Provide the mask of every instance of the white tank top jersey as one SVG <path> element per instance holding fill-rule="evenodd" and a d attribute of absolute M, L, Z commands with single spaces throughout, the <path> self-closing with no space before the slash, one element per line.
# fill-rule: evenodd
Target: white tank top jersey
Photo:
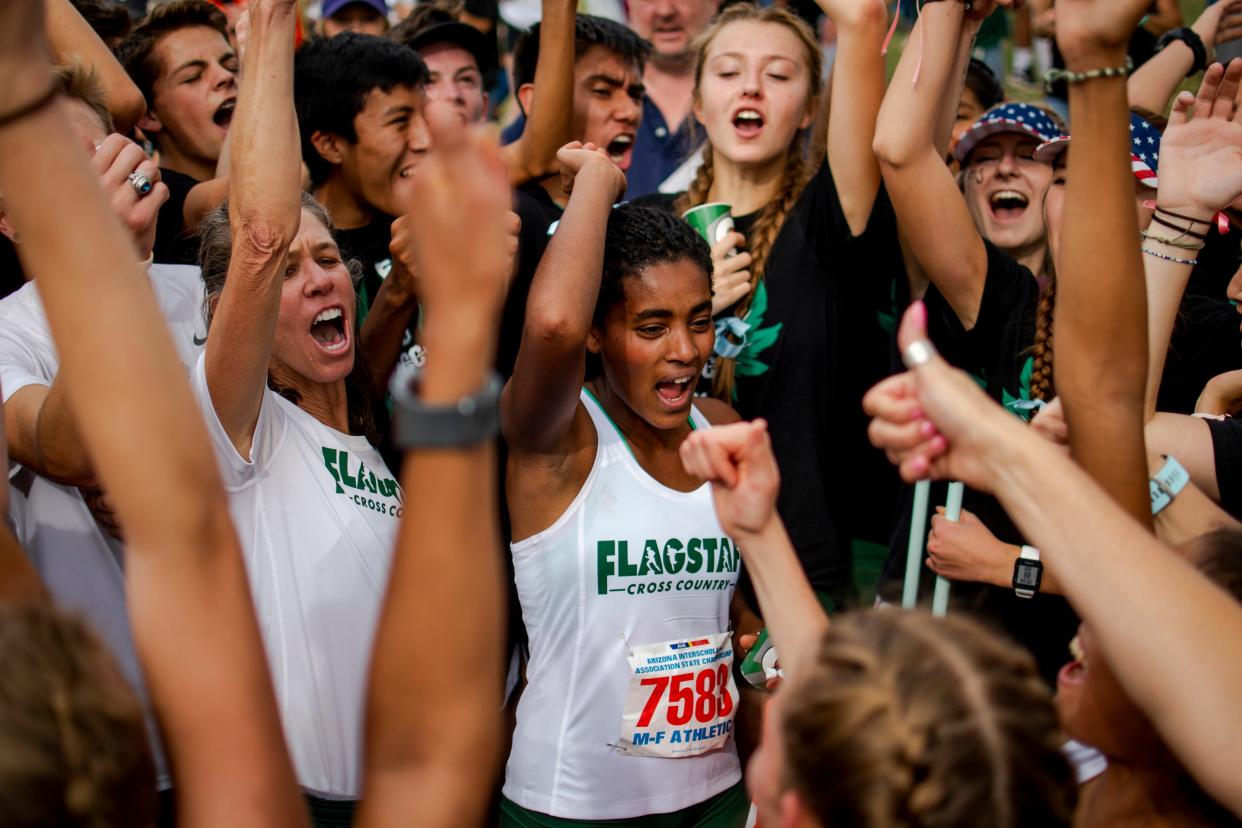
<path fill-rule="evenodd" d="M 403 492 L 380 456 L 365 437 L 348 435 L 329 428 L 270 389 L 265 389 L 249 460 L 239 455 L 214 412 L 207 387 L 204 355 L 194 369 L 193 386 L 205 418 L 229 498 L 230 511 L 239 536 L 285 734 L 299 784 L 309 793 L 325 798 L 352 799 L 360 795 L 363 718 L 370 653 L 403 506 Z"/>
<path fill-rule="evenodd" d="M 679 810 L 706 800 L 736 784 L 742 775 L 730 727 L 737 697 L 732 680 L 718 682 L 733 654 L 727 633 L 730 603 L 738 578 L 739 554 L 716 518 L 709 484 L 687 493 L 664 487 L 640 467 L 621 434 L 586 388 L 580 398 L 594 424 L 598 445 L 592 470 L 573 502 L 551 527 L 511 546 L 517 590 L 530 641 L 528 685 L 520 699 L 512 750 L 507 765 L 504 796 L 524 808 L 566 819 L 618 819 Z M 728 659 L 686 671 L 686 684 L 661 673 L 662 661 L 677 661 L 677 653 L 713 645 Z M 694 743 L 718 745 L 691 756 L 684 752 Z M 691 427 L 708 428 L 706 419 L 693 408 Z M 653 730 L 633 729 L 647 719 Z M 665 728 L 655 731 L 651 713 Z"/>

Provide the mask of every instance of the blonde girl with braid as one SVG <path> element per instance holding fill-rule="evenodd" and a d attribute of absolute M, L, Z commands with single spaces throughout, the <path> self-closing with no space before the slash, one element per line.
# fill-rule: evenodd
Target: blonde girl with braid
<path fill-rule="evenodd" d="M 810 128 L 822 96 L 822 56 L 810 28 L 783 8 L 740 4 L 727 8 L 698 39 L 693 112 L 706 133 L 701 166 L 690 188 L 672 204 L 679 212 L 709 202 L 730 204 L 736 230 L 714 245 L 713 304 L 717 338 L 699 388 L 731 403 L 745 418 L 764 417 L 771 423 L 776 452 L 790 483 L 778 503 L 812 584 L 829 601 L 840 601 L 849 579 L 849 557 L 843 541 L 850 529 L 839 520 L 839 473 L 843 446 L 865 445 L 862 420 L 853 416 L 867 382 L 886 372 L 888 347 L 876 313 L 888 306 L 888 284 L 875 273 L 884 273 L 896 248 L 894 230 L 880 191 L 880 171 L 871 150 L 872 131 L 884 88 L 882 46 L 887 18 L 882 0 L 821 0 L 820 5 L 840 30 L 826 157 L 812 156 Z"/>

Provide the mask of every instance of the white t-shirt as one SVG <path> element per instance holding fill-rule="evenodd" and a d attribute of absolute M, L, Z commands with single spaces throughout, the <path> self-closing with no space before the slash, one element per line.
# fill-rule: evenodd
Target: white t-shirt
<path fill-rule="evenodd" d="M 270 389 L 265 389 L 249 459 L 241 457 L 213 411 L 205 375 L 205 358 L 199 358 L 192 379 L 218 459 L 244 555 L 286 737 L 300 785 L 315 796 L 343 799 L 356 798 L 360 793 L 363 714 L 370 653 L 403 503 L 403 491 L 367 438 L 336 432 Z"/>
<path fill-rule="evenodd" d="M 9 463 L 10 519 L 17 537 L 59 606 L 83 613 L 117 659 L 123 675 L 146 702 L 141 673 L 134 648 L 125 601 L 122 545 L 101 529 L 90 512 L 79 490 L 52 482 L 15 463 Z M 30 385 L 50 386 L 59 370 L 59 362 L 35 282 L 30 282 L 0 302 L 0 387 L 6 402 L 18 391 Z M 197 266 L 154 265 L 148 271 L 158 304 L 172 334 L 179 355 L 188 373 L 202 348 L 206 330 L 203 308 L 204 289 Z M 168 784 L 167 772 L 152 718 L 148 716 L 153 748 L 162 787 Z"/>

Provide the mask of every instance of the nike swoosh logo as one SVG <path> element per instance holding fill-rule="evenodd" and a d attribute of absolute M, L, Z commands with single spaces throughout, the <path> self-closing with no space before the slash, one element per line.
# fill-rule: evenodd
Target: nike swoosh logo
<path fill-rule="evenodd" d="M 194 334 L 192 337 L 192 341 L 195 346 L 198 347 L 204 346 L 207 340 L 205 336 L 200 339 L 198 335 Z"/>

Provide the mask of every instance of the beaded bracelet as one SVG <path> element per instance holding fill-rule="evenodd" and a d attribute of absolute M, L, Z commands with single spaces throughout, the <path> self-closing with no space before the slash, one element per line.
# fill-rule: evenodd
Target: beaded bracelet
<path fill-rule="evenodd" d="M 1141 248 L 1143 253 L 1157 258 L 1163 260 L 1174 263 L 1183 265 L 1194 266 L 1198 264 L 1198 259 L 1189 259 L 1167 255 L 1153 250 L 1145 246 Z"/>
<path fill-rule="evenodd" d="M 1183 237 L 1167 238 L 1143 231 L 1140 231 L 1141 240 L 1157 242 L 1175 248 L 1195 251 L 1202 250 L 1205 246 L 1205 242 L 1187 242 L 1179 240 Z"/>
<path fill-rule="evenodd" d="M 1127 56 L 1125 66 L 1121 67 L 1110 67 L 1088 70 L 1084 72 L 1075 72 L 1059 69 L 1050 69 L 1045 75 L 1045 84 L 1050 89 L 1056 82 L 1063 81 L 1069 84 L 1077 84 L 1092 80 L 1104 78 L 1125 78 L 1134 68 L 1133 60 Z"/>

